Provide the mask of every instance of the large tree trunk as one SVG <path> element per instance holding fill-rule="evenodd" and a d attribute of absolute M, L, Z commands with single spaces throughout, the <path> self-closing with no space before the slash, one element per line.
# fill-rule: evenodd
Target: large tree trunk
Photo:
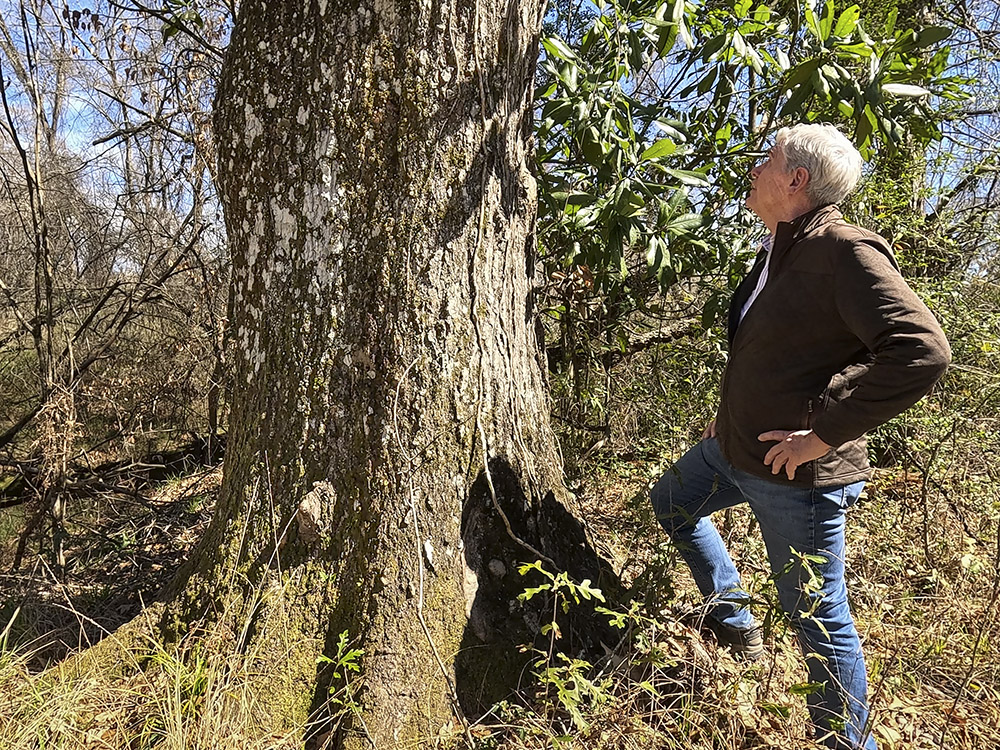
<path fill-rule="evenodd" d="M 276 722 L 292 722 L 321 707 L 332 685 L 316 662 L 344 630 L 364 652 L 351 731 L 336 734 L 337 745 L 392 748 L 435 734 L 460 711 L 474 712 L 509 685 L 516 645 L 539 623 L 513 596 L 525 586 L 515 563 L 541 557 L 580 576 L 597 574 L 595 558 L 565 502 L 531 311 L 535 202 L 534 182 L 528 170 L 533 75 L 541 8 L 538 0 L 306 2 L 283 3 L 243 1 L 216 102 L 221 191 L 233 257 L 233 394 L 224 486 L 212 527 L 170 591 L 165 627 L 179 637 L 206 623 L 260 660 L 262 694 Z"/>

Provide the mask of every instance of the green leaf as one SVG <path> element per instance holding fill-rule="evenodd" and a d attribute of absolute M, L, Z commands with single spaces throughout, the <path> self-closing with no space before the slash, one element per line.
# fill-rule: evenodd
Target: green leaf
<path fill-rule="evenodd" d="M 559 36 L 550 36 L 541 38 L 541 42 L 548 55 L 566 61 L 574 61 L 576 58 L 576 54 Z"/>
<path fill-rule="evenodd" d="M 536 570 L 542 573 L 554 581 L 553 575 L 543 568 L 540 560 L 537 560 L 531 563 L 524 563 L 519 566 L 518 569 L 519 574 L 523 576 L 532 570 Z"/>
<path fill-rule="evenodd" d="M 788 718 L 791 713 L 791 709 L 787 706 L 769 702 L 763 702 L 759 704 L 761 709 L 766 712 L 784 718 Z"/>
<path fill-rule="evenodd" d="M 890 35 L 893 33 L 898 15 L 898 7 L 894 5 L 888 14 L 885 25 L 885 30 L 886 34 Z"/>
<path fill-rule="evenodd" d="M 570 93 L 575 93 L 578 86 L 578 76 L 579 68 L 574 62 L 567 62 L 560 66 L 557 74 L 559 79 L 563 82 Z"/>
<path fill-rule="evenodd" d="M 600 134 L 596 127 L 590 126 L 584 131 L 581 144 L 583 155 L 590 164 L 594 166 L 599 166 L 603 163 L 606 152 L 604 143 L 602 142 Z"/>
<path fill-rule="evenodd" d="M 666 228 L 669 233 L 673 235 L 678 235 L 687 233 L 702 226 L 705 222 L 704 216 L 697 214 L 687 213 L 676 217 L 668 224 Z"/>
<path fill-rule="evenodd" d="M 804 62 L 792 69 L 789 73 L 783 84 L 786 89 L 792 89 L 810 79 L 814 71 L 818 69 L 822 62 L 820 59 L 812 59 Z"/>
<path fill-rule="evenodd" d="M 685 10 L 686 0 L 674 0 L 674 4 L 672 12 L 672 20 L 677 26 L 679 34 L 687 49 L 694 49 L 694 43 L 685 21 Z"/>
<path fill-rule="evenodd" d="M 922 47 L 929 47 L 946 39 L 951 35 L 952 31 L 949 27 L 933 26 L 923 27 L 917 34 L 916 41 L 917 46 Z"/>
<path fill-rule="evenodd" d="M 536 90 L 536 100 L 546 100 L 554 94 L 558 86 L 558 81 L 552 80 L 544 90 Z"/>
<path fill-rule="evenodd" d="M 530 587 L 525 589 L 522 593 L 517 596 L 518 600 L 525 601 L 529 600 L 537 594 L 543 591 L 549 590 L 550 586 L 542 586 L 538 587 Z"/>
<path fill-rule="evenodd" d="M 739 31 L 735 31 L 732 36 L 731 44 L 734 51 L 739 57 L 745 58 L 747 54 L 747 46 L 743 37 Z"/>
<path fill-rule="evenodd" d="M 591 581 L 588 577 L 588 579 L 583 579 L 578 586 L 579 591 L 584 598 L 588 600 L 592 598 L 605 602 L 605 598 L 601 590 L 592 586 Z"/>
<path fill-rule="evenodd" d="M 918 36 L 915 31 L 906 29 L 897 34 L 896 40 L 890 48 L 890 52 L 895 53 L 906 53 L 915 49 L 918 45 Z"/>
<path fill-rule="evenodd" d="M 800 109 L 807 99 L 813 92 L 812 86 L 800 85 L 793 92 L 780 111 L 780 116 L 783 117 L 790 115 L 801 115 Z"/>
<path fill-rule="evenodd" d="M 710 184 L 708 178 L 704 173 L 690 170 L 664 169 L 665 173 L 675 178 L 683 184 L 695 186 L 706 186 Z"/>
<path fill-rule="evenodd" d="M 712 38 L 704 44 L 700 52 L 701 58 L 707 62 L 724 48 L 728 46 L 729 40 L 729 33 L 722 33 Z"/>
<path fill-rule="evenodd" d="M 820 40 L 825 41 L 829 38 L 833 28 L 834 10 L 834 5 L 833 0 L 827 0 L 824 7 L 823 16 L 819 24 Z"/>
<path fill-rule="evenodd" d="M 614 206 L 616 213 L 621 217 L 627 219 L 635 216 L 642 212 L 645 204 L 643 197 L 628 187 L 623 187 L 617 194 Z M 632 182 L 627 180 L 623 182 L 623 186 L 630 184 Z"/>
<path fill-rule="evenodd" d="M 649 239 L 646 255 L 647 266 L 650 268 L 657 268 L 660 264 L 662 257 L 662 244 L 658 237 L 652 235 Z"/>
<path fill-rule="evenodd" d="M 870 58 L 876 53 L 871 45 L 865 42 L 858 42 L 850 45 L 837 45 L 835 48 L 836 53 L 843 58 L 855 59 L 862 58 Z"/>
<path fill-rule="evenodd" d="M 655 698 L 660 698 L 661 695 L 650 681 L 643 681 L 638 684 L 638 688 L 639 687 Z"/>
<path fill-rule="evenodd" d="M 875 117 L 871 109 L 869 104 L 866 103 L 860 117 L 858 117 L 855 138 L 855 142 L 863 153 L 868 146 L 876 123 Z"/>
<path fill-rule="evenodd" d="M 816 16 L 811 6 L 806 5 L 804 13 L 806 21 L 806 24 L 810 31 L 818 38 L 822 39 Z"/>
<path fill-rule="evenodd" d="M 703 328 L 708 329 L 718 320 L 725 304 L 723 300 L 723 296 L 721 292 L 715 292 L 707 299 L 703 308 L 701 321 Z"/>
<path fill-rule="evenodd" d="M 829 100 L 831 92 L 829 82 L 820 69 L 818 69 L 813 73 L 812 80 L 814 91 L 826 100 Z"/>
<path fill-rule="evenodd" d="M 585 206 L 593 204 L 596 200 L 596 197 L 588 193 L 577 192 L 568 195 L 565 200 L 565 205 L 570 206 Z"/>
<path fill-rule="evenodd" d="M 564 125 L 573 113 L 574 106 L 572 101 L 565 99 L 550 99 L 542 106 L 542 119 L 551 119 L 556 123 Z"/>
<path fill-rule="evenodd" d="M 914 98 L 928 96 L 931 92 L 927 89 L 917 85 L 894 83 L 887 83 L 882 85 L 882 91 L 888 94 L 906 98 Z"/>
<path fill-rule="evenodd" d="M 638 35 L 634 30 L 630 30 L 627 36 L 629 51 L 628 59 L 633 73 L 638 73 L 643 67 L 645 57 L 643 47 Z"/>
<path fill-rule="evenodd" d="M 788 688 L 788 692 L 794 695 L 811 695 L 818 692 L 824 688 L 823 683 L 819 682 L 801 682 Z"/>
<path fill-rule="evenodd" d="M 697 82 L 697 90 L 700 95 L 704 95 L 710 90 L 715 83 L 719 72 L 719 66 L 713 66 L 707 75 Z"/>
<path fill-rule="evenodd" d="M 658 55 L 662 57 L 668 54 L 674 47 L 678 34 L 678 28 L 676 24 L 672 22 L 667 22 L 658 29 L 658 35 L 656 47 Z"/>
<path fill-rule="evenodd" d="M 726 123 L 715 132 L 714 138 L 719 147 L 724 149 L 731 139 L 732 135 L 733 125 L 731 121 Z"/>
<path fill-rule="evenodd" d="M 680 128 L 683 128 L 683 123 L 673 120 L 656 119 L 654 122 L 655 126 L 666 136 L 678 142 L 686 142 L 687 138 Z"/>
<path fill-rule="evenodd" d="M 655 159 L 673 154 L 677 148 L 676 144 L 671 140 L 667 138 L 661 138 L 652 145 L 643 151 L 640 157 L 640 161 L 645 161 Z"/>
<path fill-rule="evenodd" d="M 834 36 L 844 38 L 852 36 L 860 18 L 860 9 L 858 5 L 852 5 L 841 13 L 833 32 Z"/>

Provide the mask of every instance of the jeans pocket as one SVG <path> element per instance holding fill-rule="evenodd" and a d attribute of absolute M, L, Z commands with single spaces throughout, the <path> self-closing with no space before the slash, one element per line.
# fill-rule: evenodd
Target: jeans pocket
<path fill-rule="evenodd" d="M 864 481 L 858 482 L 838 487 L 824 488 L 818 488 L 813 491 L 814 502 L 832 502 L 842 510 L 846 510 L 855 504 L 861 495 L 865 485 Z"/>
<path fill-rule="evenodd" d="M 860 481 L 842 487 L 842 500 L 841 505 L 846 509 L 854 505 L 860 497 L 865 487 L 865 481 Z"/>

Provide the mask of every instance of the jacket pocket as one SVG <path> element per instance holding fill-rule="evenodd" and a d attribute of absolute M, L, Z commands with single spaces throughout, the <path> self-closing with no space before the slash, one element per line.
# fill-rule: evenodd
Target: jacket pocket
<path fill-rule="evenodd" d="M 856 386 L 858 379 L 868 371 L 870 365 L 866 362 L 853 364 L 831 377 L 826 387 L 821 393 L 817 401 L 819 411 L 826 411 L 831 405 L 839 402 L 850 396 Z"/>

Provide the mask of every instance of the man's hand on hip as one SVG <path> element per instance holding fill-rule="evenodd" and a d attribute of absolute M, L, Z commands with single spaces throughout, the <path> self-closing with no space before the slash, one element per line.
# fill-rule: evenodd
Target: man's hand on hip
<path fill-rule="evenodd" d="M 770 467 L 773 474 L 778 475 L 783 469 L 789 480 L 793 480 L 797 467 L 823 456 L 833 447 L 823 441 L 811 430 L 790 431 L 786 430 L 770 430 L 759 435 L 758 440 L 762 442 L 778 441 L 764 457 L 764 464 Z"/>
<path fill-rule="evenodd" d="M 716 437 L 716 419 L 712 419 L 703 431 L 702 436 L 703 440 Z"/>

